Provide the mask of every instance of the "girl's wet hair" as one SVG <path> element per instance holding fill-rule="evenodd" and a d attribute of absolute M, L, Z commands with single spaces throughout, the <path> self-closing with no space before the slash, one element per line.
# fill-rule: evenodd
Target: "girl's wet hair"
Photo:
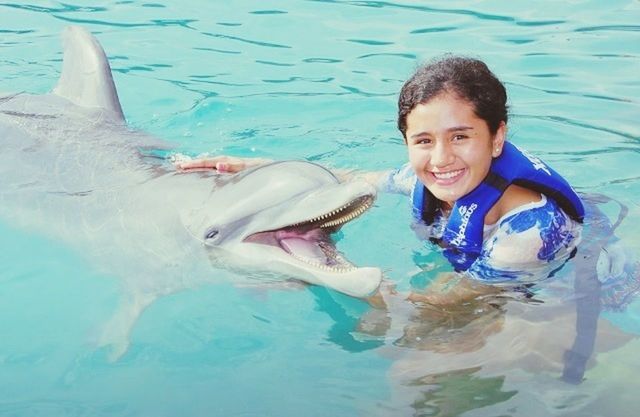
<path fill-rule="evenodd" d="M 491 133 L 495 134 L 501 122 L 507 122 L 507 96 L 505 87 L 489 69 L 485 63 L 477 59 L 457 56 L 444 56 L 418 68 L 414 75 L 406 81 L 401 90 L 398 102 L 398 127 L 402 134 L 406 138 L 407 125 L 406 120 L 409 113 L 419 104 L 424 104 L 444 92 L 454 93 L 472 104 L 476 115 L 486 121 Z"/>

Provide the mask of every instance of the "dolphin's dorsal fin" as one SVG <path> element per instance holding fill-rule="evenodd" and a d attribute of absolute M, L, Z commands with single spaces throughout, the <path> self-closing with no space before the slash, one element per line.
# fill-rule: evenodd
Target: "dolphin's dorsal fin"
<path fill-rule="evenodd" d="M 103 49 L 99 43 L 86 29 L 76 26 L 68 26 L 63 32 L 64 55 L 61 75 L 53 93 L 65 98 L 82 107 L 96 107 L 111 110 L 116 117 L 124 121 L 124 117 L 107 58 Z"/>

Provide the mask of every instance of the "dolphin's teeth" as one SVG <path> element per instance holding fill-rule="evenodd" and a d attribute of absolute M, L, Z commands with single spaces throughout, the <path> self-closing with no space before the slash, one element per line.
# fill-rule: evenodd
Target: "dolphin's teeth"
<path fill-rule="evenodd" d="M 299 222 L 286 227 L 291 228 L 299 227 L 316 223 L 320 223 L 324 220 L 328 221 L 318 225 L 321 228 L 327 228 L 343 224 L 350 221 L 363 213 L 370 208 L 373 202 L 373 198 L 369 196 L 359 198 L 358 203 L 353 202 L 340 207 L 332 211 L 315 217 L 306 221 Z M 337 215 L 345 210 L 348 212 L 341 217 L 336 217 Z M 360 205 L 353 210 L 348 210 L 356 204 Z"/>
<path fill-rule="evenodd" d="M 327 222 L 321 225 L 322 228 L 330 227 L 345 223 L 351 220 L 365 212 L 371 205 L 371 201 L 366 201 L 365 203 L 352 212 L 344 216 Z M 344 206 L 325 217 L 330 217 L 338 212 L 343 210 L 347 206 Z"/>
<path fill-rule="evenodd" d="M 316 268 L 321 270 L 333 273 L 345 273 L 356 270 L 357 268 L 353 266 L 347 265 L 349 266 L 331 266 L 319 263 L 319 262 L 301 257 L 294 254 L 291 254 L 294 258 L 308 265 Z"/>

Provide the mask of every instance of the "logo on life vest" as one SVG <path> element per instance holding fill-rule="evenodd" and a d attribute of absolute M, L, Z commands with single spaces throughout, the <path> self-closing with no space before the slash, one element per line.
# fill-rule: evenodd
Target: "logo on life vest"
<path fill-rule="evenodd" d="M 533 164 L 534 169 L 538 170 L 542 170 L 551 176 L 552 175 L 548 168 L 542 160 L 535 156 L 527 152 L 528 151 L 521 150 L 522 154 Z"/>
<path fill-rule="evenodd" d="M 458 208 L 458 211 L 461 219 L 461 223 L 455 236 L 450 242 L 452 245 L 459 246 L 465 241 L 466 237 L 466 230 L 471 216 L 478 206 L 476 203 L 473 203 L 469 206 L 462 206 Z"/>

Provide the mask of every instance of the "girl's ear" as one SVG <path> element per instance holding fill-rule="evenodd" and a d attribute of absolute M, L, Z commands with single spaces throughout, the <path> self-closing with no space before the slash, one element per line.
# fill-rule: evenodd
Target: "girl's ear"
<path fill-rule="evenodd" d="M 505 122 L 501 121 L 492 141 L 492 155 L 494 158 L 500 156 L 506 139 L 507 127 Z"/>

